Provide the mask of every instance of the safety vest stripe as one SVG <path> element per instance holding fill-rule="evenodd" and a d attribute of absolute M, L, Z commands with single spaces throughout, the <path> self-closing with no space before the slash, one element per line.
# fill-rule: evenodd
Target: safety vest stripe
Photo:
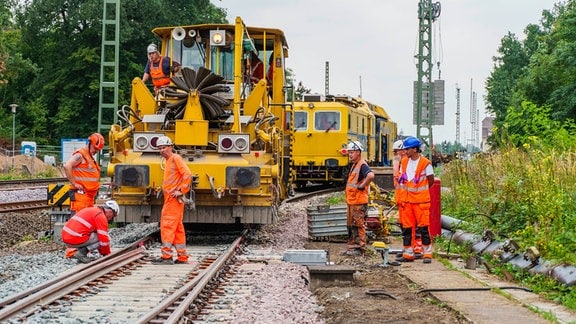
<path fill-rule="evenodd" d="M 79 237 L 83 236 L 81 234 L 73 230 L 66 226 L 62 229 L 62 230 L 68 233 L 73 236 Z"/>

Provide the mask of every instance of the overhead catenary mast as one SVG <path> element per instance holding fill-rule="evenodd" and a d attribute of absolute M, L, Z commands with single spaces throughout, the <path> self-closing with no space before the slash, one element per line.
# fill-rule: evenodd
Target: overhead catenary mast
<path fill-rule="evenodd" d="M 329 61 L 326 61 L 325 64 L 325 96 L 328 96 L 329 94 Z"/>
<path fill-rule="evenodd" d="M 455 144 L 460 143 L 461 143 L 460 132 L 460 88 L 458 84 L 456 84 L 456 135 Z"/>
<path fill-rule="evenodd" d="M 418 79 L 415 83 L 414 92 L 414 121 L 417 127 L 417 137 L 425 142 L 429 149 L 429 158 L 432 158 L 432 151 L 433 139 L 432 126 L 435 122 L 434 118 L 437 117 L 434 111 L 435 102 L 442 103 L 443 110 L 443 98 L 435 98 L 437 94 L 443 93 L 443 81 L 440 86 L 442 89 L 434 90 L 434 83 L 432 80 L 432 71 L 433 67 L 432 56 L 432 24 L 440 16 L 440 3 L 437 2 L 433 4 L 431 0 L 420 0 L 418 7 L 419 29 L 418 51 L 417 58 Z M 443 124 L 443 116 L 441 124 Z"/>

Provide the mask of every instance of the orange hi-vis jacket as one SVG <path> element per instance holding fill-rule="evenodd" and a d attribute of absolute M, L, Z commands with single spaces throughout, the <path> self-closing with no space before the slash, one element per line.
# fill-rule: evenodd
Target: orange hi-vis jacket
<path fill-rule="evenodd" d="M 399 201 L 410 203 L 426 203 L 431 201 L 430 196 L 428 180 L 426 174 L 426 168 L 431 162 L 423 156 L 420 156 L 418 164 L 416 168 L 415 176 L 413 180 L 409 181 L 407 179 L 406 169 L 408 164 L 408 157 L 404 157 L 401 162 L 401 175 L 399 179 L 399 186 L 401 189 Z"/>
<path fill-rule="evenodd" d="M 163 69 L 163 61 L 166 57 L 162 56 L 159 61 L 158 66 L 154 66 L 153 62 L 150 62 L 150 75 L 152 79 L 153 85 L 157 88 L 169 85 L 170 83 L 170 77 L 169 75 L 165 75 Z"/>
<path fill-rule="evenodd" d="M 81 184 L 85 191 L 93 194 L 99 190 L 100 186 L 100 166 L 96 162 L 93 157 L 90 153 L 88 147 L 84 147 L 74 152 L 74 154 L 78 153 L 82 155 L 83 161 L 75 167 L 72 171 L 74 178 L 79 184 Z"/>
<path fill-rule="evenodd" d="M 164 174 L 164 178 L 162 186 L 164 197 L 169 196 L 173 191 L 180 190 L 182 194 L 186 194 L 190 190 L 191 178 L 191 174 L 184 161 L 181 156 L 177 154 L 173 154 L 170 158 L 166 160 Z"/>
<path fill-rule="evenodd" d="M 82 244 L 88 240 L 92 232 L 96 232 L 97 235 L 100 242 L 99 253 L 103 255 L 107 255 L 111 253 L 110 246 L 110 239 L 108 233 L 108 222 L 104 211 L 102 207 L 87 207 L 78 212 L 68 220 L 62 230 L 62 240 L 65 244 L 76 245 Z"/>
<path fill-rule="evenodd" d="M 401 157 L 399 156 L 394 156 L 393 159 L 393 182 L 395 190 L 395 194 L 394 198 L 396 203 L 400 202 L 400 197 L 402 196 L 402 192 L 403 188 L 400 187 L 398 180 L 400 177 L 400 169 Z"/>
<path fill-rule="evenodd" d="M 362 165 L 368 165 L 362 158 L 356 163 L 355 163 L 349 173 L 345 191 L 347 204 L 352 205 L 368 204 L 369 198 L 367 187 L 365 190 L 358 190 L 358 182 Z"/>

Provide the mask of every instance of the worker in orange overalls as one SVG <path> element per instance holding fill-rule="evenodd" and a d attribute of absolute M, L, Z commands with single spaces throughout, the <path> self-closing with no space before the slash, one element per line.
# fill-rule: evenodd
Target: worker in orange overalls
<path fill-rule="evenodd" d="M 152 79 L 155 91 L 156 95 L 160 89 L 169 85 L 171 74 L 180 70 L 180 63 L 173 61 L 168 57 L 160 55 L 158 48 L 156 44 L 150 44 L 147 48 L 147 53 L 149 58 L 146 65 L 142 79 L 144 83 L 149 79 Z"/>
<path fill-rule="evenodd" d="M 186 264 L 188 261 L 188 255 L 186 251 L 186 242 L 185 229 L 183 223 L 184 202 L 183 199 L 185 194 L 189 192 L 192 178 L 191 172 L 181 156 L 173 152 L 173 144 L 171 139 L 165 135 L 157 139 L 157 147 L 159 148 L 161 156 L 165 158 L 164 171 L 162 190 L 164 198 L 164 203 L 161 214 L 160 227 L 162 245 L 161 250 L 161 257 L 151 262 L 155 264 Z M 173 260 L 173 246 L 177 254 L 177 258 L 175 262 Z"/>
<path fill-rule="evenodd" d="M 404 140 L 403 145 L 406 155 L 401 161 L 399 173 L 398 184 L 401 189 L 399 197 L 397 198 L 402 207 L 402 216 L 403 252 L 402 257 L 396 260 L 403 262 L 413 262 L 415 257 L 413 245 L 413 233 L 419 234 L 422 240 L 423 263 L 431 263 L 432 255 L 431 237 L 429 232 L 430 218 L 430 194 L 429 190 L 434 183 L 434 172 L 431 163 L 428 159 L 421 155 L 421 144 L 420 140 L 414 137 L 408 137 Z"/>
<path fill-rule="evenodd" d="M 398 179 L 400 176 L 399 172 L 401 159 L 407 156 L 406 155 L 403 145 L 403 140 L 397 140 L 393 145 L 393 179 L 395 190 L 395 201 L 398 208 L 398 218 L 401 228 L 403 228 L 402 221 L 402 210 L 401 205 L 398 200 L 401 195 L 402 187 L 401 189 L 398 183 Z M 412 235 L 414 252 L 415 258 L 422 258 L 422 242 L 420 234 L 416 232 L 414 227 Z M 396 257 L 401 257 L 403 252 L 400 252 Z"/>
<path fill-rule="evenodd" d="M 70 192 L 69 190 L 71 216 L 83 209 L 87 207 L 93 207 L 95 199 L 98 193 L 100 186 L 100 167 L 93 156 L 103 149 L 105 143 L 104 138 L 100 133 L 93 133 L 88 138 L 87 145 L 75 151 L 63 166 L 65 174 L 70 183 Z M 66 258 L 72 257 L 76 251 L 75 247 L 66 250 Z"/>
<path fill-rule="evenodd" d="M 344 253 L 347 255 L 363 255 L 366 249 L 366 239 L 365 218 L 367 214 L 369 198 L 369 186 L 375 176 L 373 172 L 364 160 L 361 155 L 363 148 L 362 144 L 357 141 L 348 144 L 348 150 L 351 167 L 349 172 L 345 192 L 347 205 L 348 250 Z"/>
<path fill-rule="evenodd" d="M 97 250 L 103 256 L 111 254 L 110 243 L 110 239 L 108 233 L 108 222 L 112 221 L 119 213 L 119 205 L 113 200 L 108 200 L 101 206 L 84 208 L 67 221 L 62 231 L 62 241 L 70 248 L 77 249 L 73 257 L 77 259 L 79 263 L 88 263 L 95 260 L 87 255 L 89 253 Z"/>

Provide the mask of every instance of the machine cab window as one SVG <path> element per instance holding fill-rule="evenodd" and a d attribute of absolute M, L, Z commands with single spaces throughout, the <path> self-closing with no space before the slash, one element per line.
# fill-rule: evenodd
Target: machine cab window
<path fill-rule="evenodd" d="M 296 130 L 306 130 L 308 127 L 308 121 L 307 123 L 308 117 L 308 113 L 306 112 L 300 111 L 296 111 L 294 119 L 295 123 L 294 128 Z"/>
<path fill-rule="evenodd" d="M 339 131 L 341 123 L 340 122 L 340 112 L 317 111 L 314 116 L 315 118 L 315 131 Z"/>

